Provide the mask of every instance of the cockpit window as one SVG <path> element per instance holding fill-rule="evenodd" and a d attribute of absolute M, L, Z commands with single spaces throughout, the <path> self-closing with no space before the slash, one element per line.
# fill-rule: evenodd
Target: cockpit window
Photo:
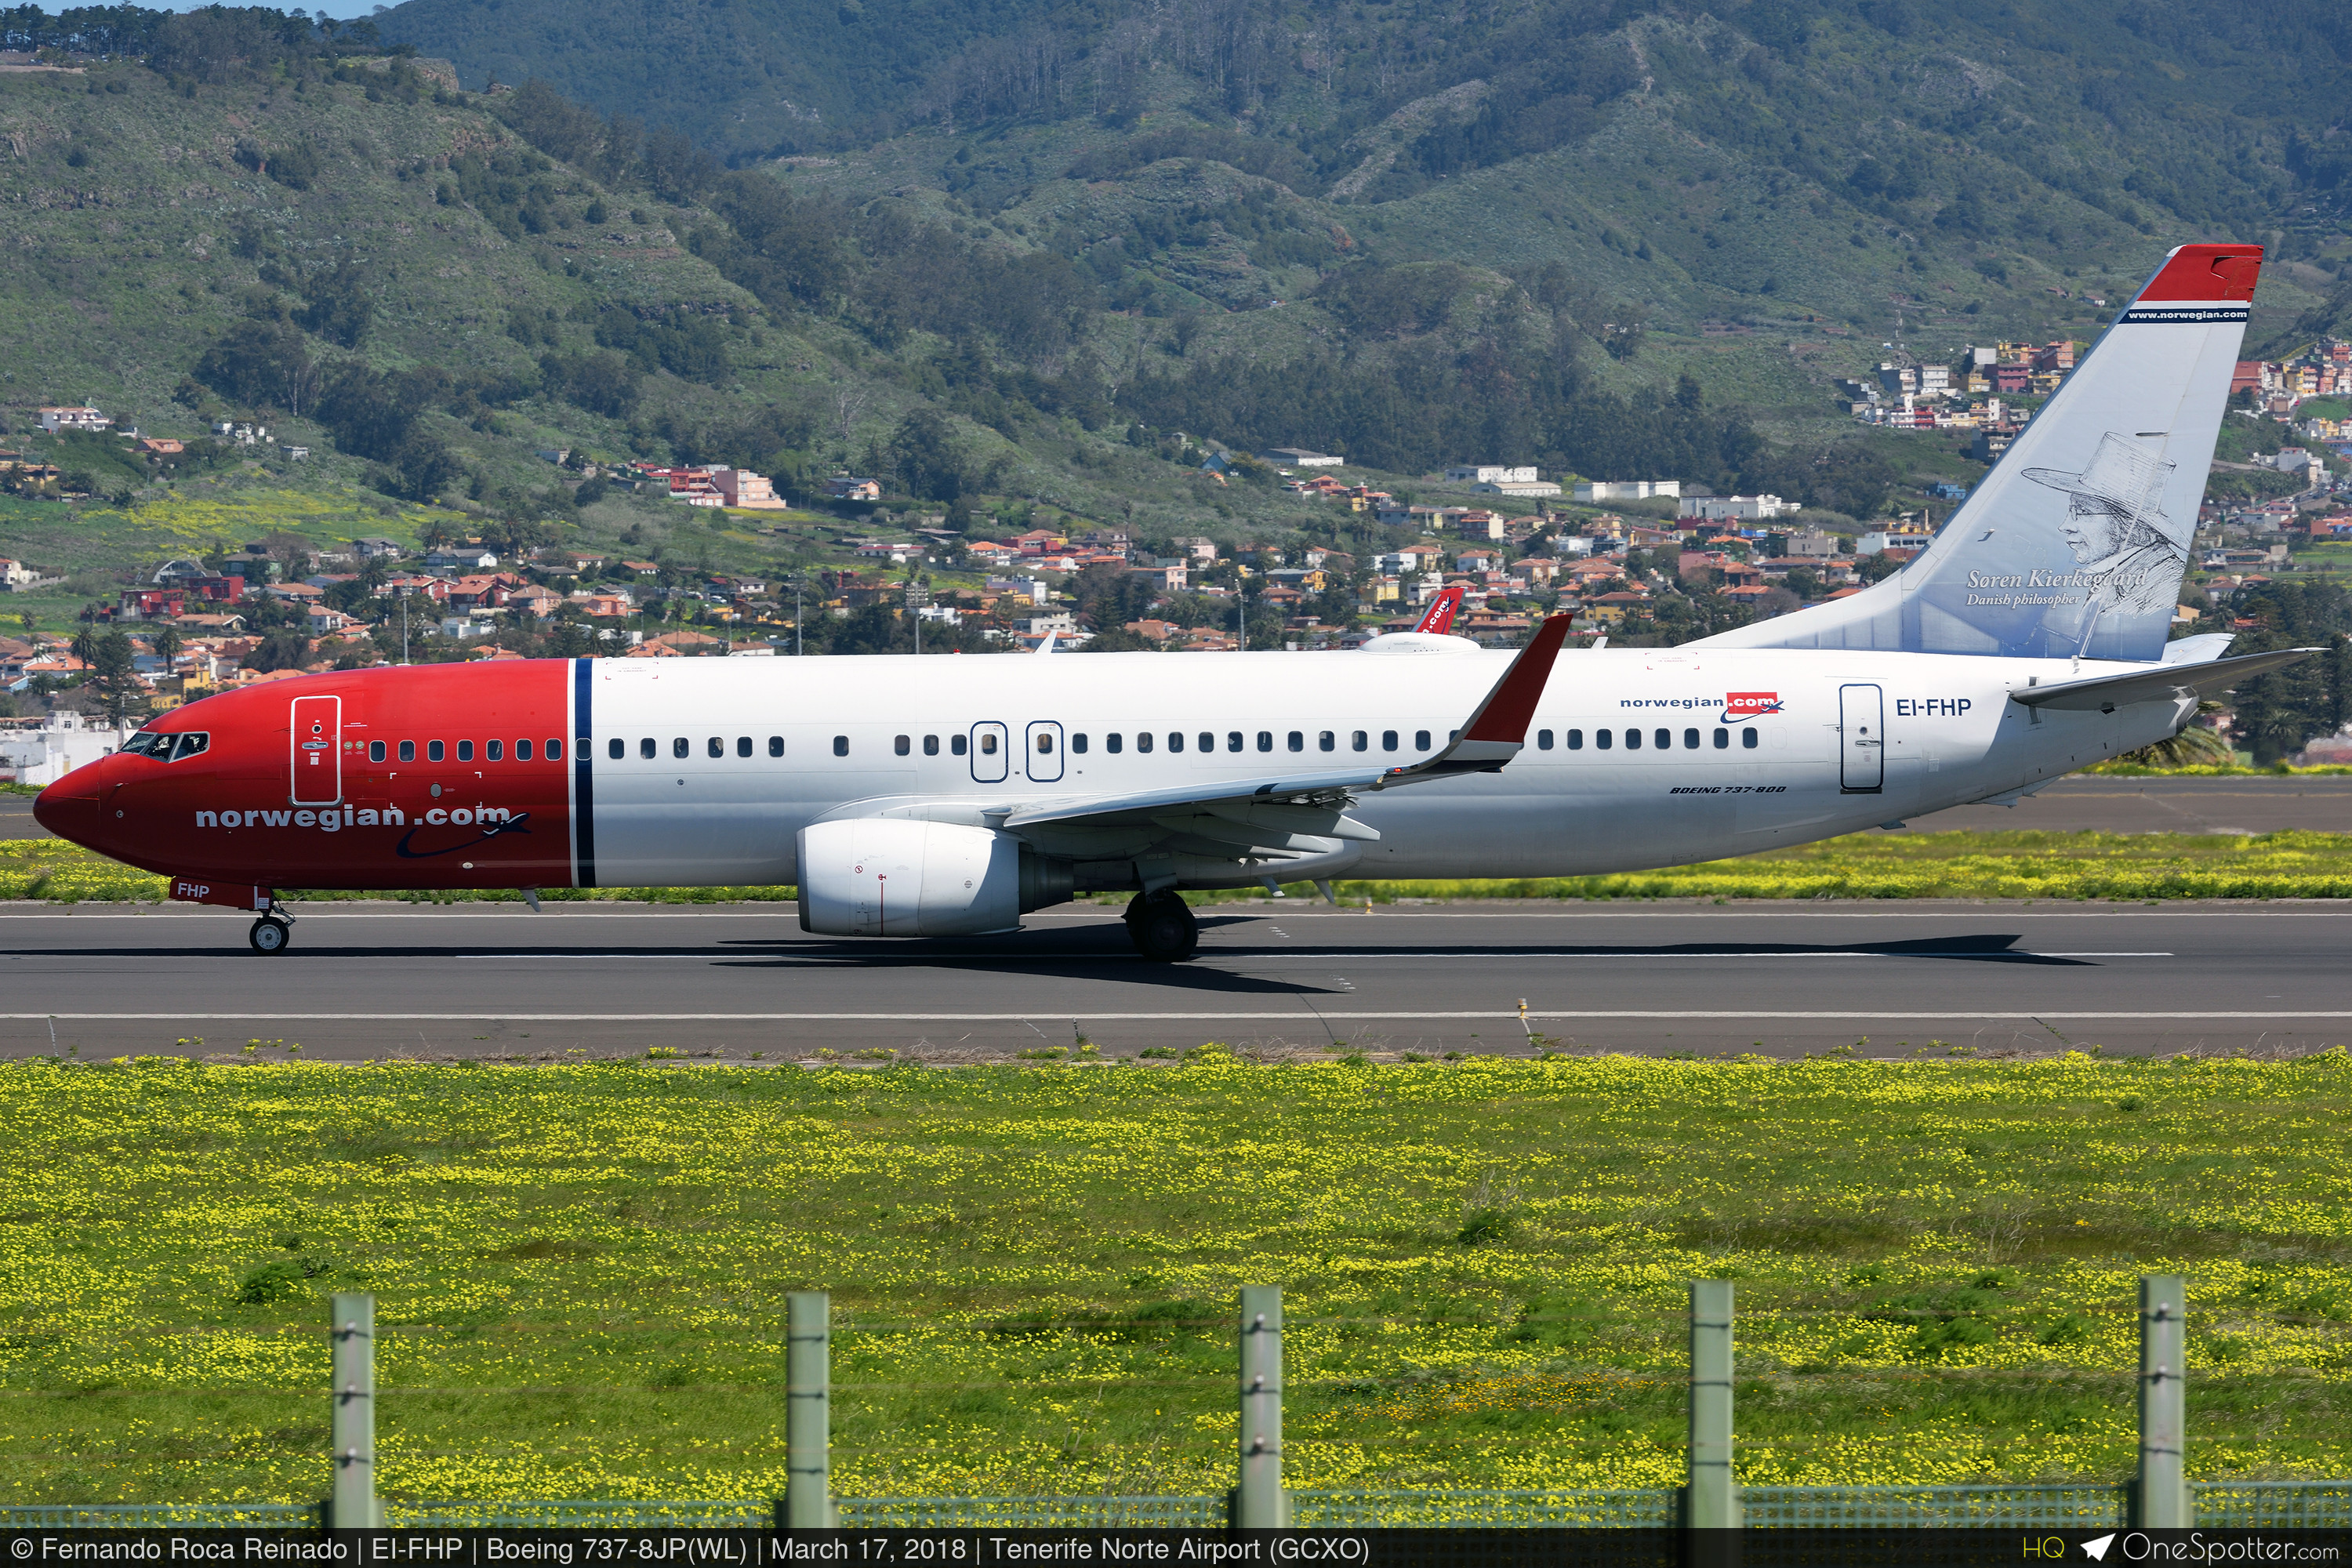
<path fill-rule="evenodd" d="M 121 749 L 126 753 L 149 756 L 166 763 L 200 754 L 208 749 L 209 732 L 196 731 L 173 733 L 142 731 L 131 736 Z"/>

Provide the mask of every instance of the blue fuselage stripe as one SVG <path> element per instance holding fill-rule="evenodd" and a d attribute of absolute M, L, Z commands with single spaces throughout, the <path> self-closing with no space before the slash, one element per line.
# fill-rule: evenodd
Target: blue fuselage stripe
<path fill-rule="evenodd" d="M 573 756 L 574 778 L 573 826 L 575 865 L 573 884 L 581 889 L 596 887 L 593 799 L 593 659 L 574 659 L 574 691 Z"/>

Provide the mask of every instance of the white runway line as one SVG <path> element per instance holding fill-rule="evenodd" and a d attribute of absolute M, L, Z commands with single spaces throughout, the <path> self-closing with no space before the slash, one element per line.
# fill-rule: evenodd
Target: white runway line
<path fill-rule="evenodd" d="M 1517 1020 L 1518 1011 L 1433 1011 L 1306 1012 L 1297 1008 L 1279 1011 L 1108 1012 L 1076 1009 L 996 1013 L 267 1013 L 261 1012 L 84 1013 L 5 1013 L 0 1020 L 39 1022 L 466 1022 L 603 1023 L 1027 1022 L 1039 1018 L 1091 1022 L 1302 1021 L 1308 1019 L 1359 1021 Z M 1531 1010 L 1523 1016 L 1533 1020 L 1737 1020 L 1834 1021 L 1936 1020 L 2137 1022 L 2352 1020 L 2352 1011 L 2218 1012 L 1973 1012 L 1957 1011 Z"/>

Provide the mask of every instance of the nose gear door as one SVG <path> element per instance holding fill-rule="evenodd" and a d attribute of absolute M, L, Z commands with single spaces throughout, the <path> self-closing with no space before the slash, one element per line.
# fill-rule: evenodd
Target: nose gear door
<path fill-rule="evenodd" d="M 1841 773 L 1842 793 L 1880 793 L 1884 786 L 1885 744 L 1883 689 L 1877 684 L 1848 684 L 1840 688 Z"/>
<path fill-rule="evenodd" d="M 341 747 L 340 697 L 306 697 L 294 700 L 291 705 L 290 801 L 294 805 L 330 805 L 341 803 Z"/>

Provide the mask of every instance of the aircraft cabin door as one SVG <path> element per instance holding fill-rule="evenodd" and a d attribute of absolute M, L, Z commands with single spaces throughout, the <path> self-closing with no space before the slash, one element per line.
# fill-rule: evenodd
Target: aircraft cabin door
<path fill-rule="evenodd" d="M 1062 727 L 1055 721 L 1032 721 L 1026 728 L 1025 766 L 1027 776 L 1032 782 L 1057 782 L 1062 778 L 1064 767 L 1062 755 L 1063 739 Z"/>
<path fill-rule="evenodd" d="M 970 758 L 972 778 L 979 783 L 1003 782 L 1007 777 L 1009 763 L 1009 733 L 1003 722 L 983 721 L 973 725 L 970 733 Z"/>
<path fill-rule="evenodd" d="M 1848 684 L 1840 688 L 1841 781 L 1843 793 L 1880 793 L 1884 787 L 1885 745 L 1883 688 L 1875 684 Z"/>
<path fill-rule="evenodd" d="M 341 803 L 341 746 L 340 697 L 303 697 L 291 702 L 290 802 L 297 806 L 331 805 Z"/>

